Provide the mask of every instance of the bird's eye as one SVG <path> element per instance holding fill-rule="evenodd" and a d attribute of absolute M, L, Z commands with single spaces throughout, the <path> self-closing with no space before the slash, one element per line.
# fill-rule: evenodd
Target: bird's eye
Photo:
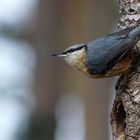
<path fill-rule="evenodd" d="M 72 48 L 68 50 L 67 50 L 64 52 L 65 54 L 70 53 L 75 51 L 77 49 Z"/>
<path fill-rule="evenodd" d="M 66 52 L 70 53 L 75 51 L 77 49 L 72 48 L 70 49 Z"/>
<path fill-rule="evenodd" d="M 74 52 L 79 50 L 87 46 L 85 45 L 81 46 L 80 46 L 76 48 L 71 48 L 67 50 L 64 52 L 65 54 Z"/>

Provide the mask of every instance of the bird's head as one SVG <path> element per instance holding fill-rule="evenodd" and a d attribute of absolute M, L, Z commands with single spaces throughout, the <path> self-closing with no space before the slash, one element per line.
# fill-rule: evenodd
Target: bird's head
<path fill-rule="evenodd" d="M 56 57 L 62 58 L 69 64 L 76 69 L 82 72 L 86 75 L 89 76 L 88 70 L 87 69 L 85 65 L 85 53 L 87 46 L 84 44 L 76 44 L 78 45 L 74 45 L 68 48 L 63 52 L 62 53 L 53 55 L 54 56 L 58 56 Z"/>
<path fill-rule="evenodd" d="M 63 52 L 59 54 L 56 54 L 52 55 L 60 58 L 63 58 L 66 62 L 72 66 L 77 68 L 79 64 L 80 66 L 82 62 L 83 63 L 85 55 L 85 49 L 86 45 L 84 44 L 76 44 L 78 45 L 74 45 L 68 48 Z"/>

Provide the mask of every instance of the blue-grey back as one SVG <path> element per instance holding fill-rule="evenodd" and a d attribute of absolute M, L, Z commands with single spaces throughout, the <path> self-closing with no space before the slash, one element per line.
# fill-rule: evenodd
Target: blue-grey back
<path fill-rule="evenodd" d="M 121 35 L 116 34 L 112 34 L 98 39 L 87 44 L 86 57 L 87 58 L 85 64 L 89 71 L 93 74 L 99 74 L 104 73 L 112 67 L 126 54 L 127 50 L 131 48 L 137 42 L 134 42 L 131 38 L 127 38 L 127 34 L 119 34 Z"/>

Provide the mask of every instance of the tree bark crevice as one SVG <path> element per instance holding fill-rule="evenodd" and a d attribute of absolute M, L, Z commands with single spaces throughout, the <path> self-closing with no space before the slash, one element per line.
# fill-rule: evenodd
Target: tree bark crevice
<path fill-rule="evenodd" d="M 140 102 L 140 74 L 136 72 L 139 71 L 140 71 L 140 69 L 139 65 L 137 70 L 135 70 L 135 73 L 131 72 L 131 71 L 125 75 L 121 76 L 118 87 L 117 94 L 115 98 L 111 115 L 111 122 L 113 133 L 114 139 L 117 140 L 131 139 L 136 139 L 140 138 Z M 126 80 L 127 78 L 127 82 Z M 121 93 L 118 93 L 119 92 Z"/>

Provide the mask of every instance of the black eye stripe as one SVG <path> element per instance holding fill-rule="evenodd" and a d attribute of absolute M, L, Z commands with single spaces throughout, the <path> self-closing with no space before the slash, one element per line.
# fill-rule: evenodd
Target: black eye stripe
<path fill-rule="evenodd" d="M 73 52 L 77 50 L 76 48 L 72 48 L 67 51 L 68 53 Z"/>
<path fill-rule="evenodd" d="M 76 51 L 77 51 L 87 46 L 85 45 L 75 48 L 72 48 L 64 52 L 64 54 L 70 53 Z"/>

